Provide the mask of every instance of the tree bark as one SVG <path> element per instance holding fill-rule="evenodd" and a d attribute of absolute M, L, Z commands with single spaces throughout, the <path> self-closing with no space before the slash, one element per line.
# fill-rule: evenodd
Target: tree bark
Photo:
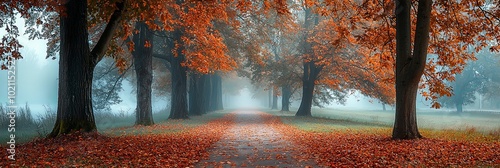
<path fill-rule="evenodd" d="M 182 30 L 175 30 L 173 34 L 174 41 L 180 46 L 176 50 L 176 56 L 173 57 L 171 61 L 171 76 L 172 82 L 171 105 L 171 109 L 169 119 L 189 119 L 189 113 L 187 107 L 187 68 L 181 65 L 185 60 L 185 56 L 183 53 L 184 49 L 182 39 L 181 40 L 182 34 Z"/>
<path fill-rule="evenodd" d="M 205 87 L 205 75 L 194 74 L 190 74 L 190 80 L 189 101 L 189 114 L 192 115 L 201 115 L 205 113 L 206 111 L 206 107 L 205 103 L 206 99 L 206 92 L 204 91 Z"/>
<path fill-rule="evenodd" d="M 272 107 L 272 91 L 270 88 L 268 91 L 268 97 L 269 107 Z"/>
<path fill-rule="evenodd" d="M 307 62 L 309 63 L 304 63 L 304 68 L 305 68 L 304 72 L 303 87 L 302 86 L 303 91 L 302 96 L 301 103 L 297 112 L 294 116 L 312 116 L 311 110 L 312 106 L 312 102 L 315 84 L 314 85 L 315 79 L 315 78 L 308 76 L 313 75 L 308 73 L 311 70 L 308 70 L 311 65 L 309 64 L 313 64 L 315 63 Z"/>
<path fill-rule="evenodd" d="M 412 53 L 411 46 L 411 21 L 410 16 L 411 0 L 398 0 L 396 3 L 396 111 L 394 127 L 392 135 L 392 139 L 416 139 L 422 137 L 418 131 L 416 113 L 416 99 L 418 88 L 418 84 L 423 73 L 426 61 L 430 27 L 430 19 L 432 0 L 419 0 L 418 5 L 417 21 L 414 44 L 414 49 Z"/>
<path fill-rule="evenodd" d="M 204 109 L 204 113 L 210 112 L 212 108 L 211 97 L 213 91 L 212 86 L 212 80 L 211 75 L 205 74 L 203 76 L 203 80 L 204 82 L 202 86 L 203 98 L 204 101 L 202 103 Z"/>
<path fill-rule="evenodd" d="M 285 85 L 283 86 L 282 87 L 282 106 L 281 111 L 289 111 L 290 102 L 291 94 L 291 89 L 289 85 Z"/>
<path fill-rule="evenodd" d="M 315 83 L 316 80 L 323 67 L 317 66 L 313 60 L 308 60 L 304 57 L 303 64 L 304 71 L 302 79 L 303 87 L 302 85 L 303 90 L 301 103 L 297 112 L 294 116 L 311 116 L 312 99 L 313 99 Z M 310 29 L 313 26 L 317 25 L 319 21 L 317 15 L 313 12 L 311 8 L 307 8 L 305 11 L 305 19 L 304 26 L 306 29 Z M 301 42 L 304 48 L 302 52 L 305 54 L 314 54 L 311 44 L 307 40 L 309 36 L 306 32 Z"/>
<path fill-rule="evenodd" d="M 272 102 L 272 108 L 270 109 L 278 109 L 278 104 L 277 106 L 278 99 L 277 92 L 276 88 L 273 87 L 273 91 Z"/>
<path fill-rule="evenodd" d="M 57 118 L 53 129 L 48 137 L 53 137 L 77 131 L 90 132 L 96 131 L 95 121 L 93 111 L 91 97 L 93 71 L 98 62 L 101 60 L 114 32 L 115 31 L 123 9 L 123 2 L 117 3 L 117 8 L 113 13 L 104 31 L 94 49 L 90 51 L 88 40 L 87 19 L 87 0 L 68 0 L 63 4 L 66 10 L 64 14 L 60 14 L 60 31 L 61 45 L 59 65 L 59 78 L 58 99 Z"/>
<path fill-rule="evenodd" d="M 211 107 L 211 111 L 223 110 L 222 97 L 222 79 L 220 75 L 218 74 L 212 74 L 211 77 L 212 87 L 211 98 L 210 100 L 212 104 Z"/>
<path fill-rule="evenodd" d="M 135 49 L 132 53 L 134 60 L 135 69 L 137 80 L 137 95 L 136 118 L 136 125 L 153 125 L 154 123 L 152 113 L 151 95 L 152 89 L 152 63 L 153 33 L 144 22 L 136 22 L 136 29 L 139 30 L 139 34 L 134 34 L 133 41 L 135 45 Z M 150 47 L 144 47 L 147 40 L 151 45 Z"/>

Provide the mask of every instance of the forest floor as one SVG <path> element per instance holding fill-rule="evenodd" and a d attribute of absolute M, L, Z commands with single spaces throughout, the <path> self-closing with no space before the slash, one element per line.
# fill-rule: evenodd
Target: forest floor
<path fill-rule="evenodd" d="M 0 167 L 143 167 L 336 167 L 475 167 L 500 167 L 500 142 L 498 134 L 484 134 L 473 131 L 427 130 L 421 131 L 425 138 L 416 140 L 390 140 L 391 128 L 383 125 L 341 120 L 306 117 L 293 117 L 277 111 L 261 112 L 254 110 L 241 110 L 233 112 L 211 113 L 188 120 L 168 120 L 152 126 L 139 126 L 119 128 L 97 133 L 77 133 L 52 139 L 38 139 L 27 143 L 16 145 L 16 161 L 7 161 L 7 156 L 2 156 Z M 6 146 L 2 142 L 0 150 L 5 151 Z"/>

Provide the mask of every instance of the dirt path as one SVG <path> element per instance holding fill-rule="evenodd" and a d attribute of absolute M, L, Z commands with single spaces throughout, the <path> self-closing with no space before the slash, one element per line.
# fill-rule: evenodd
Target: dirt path
<path fill-rule="evenodd" d="M 271 116 L 267 116 L 268 114 L 256 111 L 237 111 L 235 125 L 231 128 L 230 128 L 220 141 L 216 143 L 210 151 L 210 156 L 208 160 L 201 160 L 195 167 L 316 167 L 314 161 L 297 161 L 293 155 L 293 144 L 283 139 L 281 134 L 266 123 Z"/>

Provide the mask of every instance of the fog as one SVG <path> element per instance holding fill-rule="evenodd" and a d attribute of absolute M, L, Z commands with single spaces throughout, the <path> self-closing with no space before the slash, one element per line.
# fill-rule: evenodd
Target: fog
<path fill-rule="evenodd" d="M 29 105 L 35 117 L 50 109 L 54 112 L 57 108 L 58 68 L 58 60 L 45 59 L 46 51 L 46 41 L 42 40 L 28 40 L 27 36 L 23 35 L 19 38 L 20 43 L 25 47 L 20 50 L 24 58 L 17 61 L 16 65 L 16 102 L 18 106 Z M 224 109 L 270 109 L 268 89 L 262 86 L 253 86 L 248 78 L 234 77 L 230 75 L 223 76 L 225 81 L 222 84 Z M 378 100 L 366 97 L 357 92 L 348 96 L 344 104 L 340 104 L 334 101 L 329 104 L 324 104 L 325 109 L 332 109 L 332 114 L 335 110 L 370 111 L 375 110 L 380 111 L 384 108 Z M 117 93 L 122 100 L 122 103 L 111 105 L 111 112 L 116 113 L 123 113 L 127 115 L 133 115 L 136 106 L 135 85 L 126 78 L 123 82 L 123 90 Z M 169 99 L 170 94 L 169 95 L 153 96 L 153 112 L 168 113 L 170 104 Z M 454 107 L 438 109 L 440 110 L 430 108 L 431 102 L 419 96 L 417 100 L 417 112 L 455 112 Z M 480 101 L 464 106 L 464 111 L 479 111 L 498 112 L 498 110 L 491 108 L 485 109 Z M 300 104 L 300 95 L 301 89 L 298 89 L 291 99 L 291 108 L 292 112 L 298 108 Z M 7 88 L 7 71 L 0 71 L 0 88 Z M 6 89 L 1 89 L 0 102 L 4 105 L 7 101 Z M 17 24 L 20 28 L 20 32 L 24 32 L 24 23 L 21 18 Z M 386 107 L 387 111 L 392 112 L 395 107 L 387 105 Z M 281 97 L 278 97 L 278 109 L 281 109 Z M 237 82 L 238 87 L 231 86 L 233 82 Z M 227 89 L 232 89 L 231 93 L 226 92 Z M 0 30 L 0 34 L 5 33 L 4 30 Z M 480 95 L 477 96 L 481 99 Z"/>

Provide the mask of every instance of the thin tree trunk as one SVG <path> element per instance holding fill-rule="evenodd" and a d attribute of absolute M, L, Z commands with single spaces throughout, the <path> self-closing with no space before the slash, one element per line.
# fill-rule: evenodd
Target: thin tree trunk
<path fill-rule="evenodd" d="M 272 91 L 270 88 L 268 91 L 268 97 L 269 107 L 272 107 Z"/>
<path fill-rule="evenodd" d="M 459 113 L 463 112 L 463 102 L 464 101 L 460 100 L 455 103 L 455 104 L 457 111 L 457 113 Z"/>
<path fill-rule="evenodd" d="M 418 5 L 417 21 L 414 44 L 414 51 L 411 50 L 411 23 L 410 14 L 411 0 L 398 0 L 396 3 L 396 113 L 394 127 L 392 135 L 392 139 L 414 139 L 422 137 L 418 131 L 416 113 L 416 99 L 418 88 L 418 84 L 423 73 L 426 61 L 429 37 L 430 21 L 430 17 L 432 5 L 432 0 L 419 0 Z"/>
<path fill-rule="evenodd" d="M 154 123 L 152 113 L 151 95 L 152 89 L 152 77 L 153 79 L 152 70 L 152 50 L 153 46 L 145 47 L 146 40 L 152 45 L 153 34 L 144 22 L 136 22 L 136 29 L 139 30 L 139 34 L 134 34 L 133 41 L 135 45 L 135 49 L 132 53 L 134 60 L 134 62 L 137 80 L 137 96 L 136 119 L 136 125 L 153 125 Z"/>
<path fill-rule="evenodd" d="M 187 68 L 180 64 L 185 61 L 185 57 L 183 53 L 184 47 L 181 39 L 182 35 L 182 30 L 175 30 L 174 35 L 174 39 L 179 46 L 176 50 L 177 56 L 174 56 L 171 61 L 171 74 L 172 82 L 171 105 L 171 109 L 169 119 L 189 119 L 189 113 L 187 107 L 188 107 L 187 102 Z"/>
<path fill-rule="evenodd" d="M 281 111 L 289 111 L 290 101 L 291 93 L 291 89 L 289 85 L 285 85 L 283 86 L 282 87 L 282 106 Z"/>
<path fill-rule="evenodd" d="M 384 103 L 382 103 L 383 109 L 383 111 L 386 111 L 386 104 Z"/>
<path fill-rule="evenodd" d="M 278 109 L 278 104 L 277 106 L 278 99 L 277 92 L 276 88 L 273 87 L 273 91 L 272 104 L 272 108 L 270 109 Z"/>
<path fill-rule="evenodd" d="M 65 14 L 60 14 L 60 31 L 61 45 L 59 65 L 59 78 L 58 99 L 57 118 L 53 129 L 48 137 L 54 137 L 76 131 L 91 132 L 96 131 L 96 128 L 91 99 L 91 92 L 93 73 L 95 67 L 102 58 L 112 36 L 115 31 L 123 9 L 123 2 L 117 4 L 117 8 L 113 13 L 100 39 L 92 51 L 90 51 L 88 40 L 87 19 L 87 0 L 69 0 L 64 2 Z"/>

